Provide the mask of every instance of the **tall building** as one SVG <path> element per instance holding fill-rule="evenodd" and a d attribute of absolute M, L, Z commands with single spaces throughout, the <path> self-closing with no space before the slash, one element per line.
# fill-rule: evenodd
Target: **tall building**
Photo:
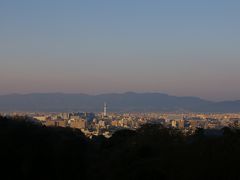
<path fill-rule="evenodd" d="M 103 116 L 106 117 L 107 117 L 107 103 L 105 101 L 104 106 L 104 111 Z"/>

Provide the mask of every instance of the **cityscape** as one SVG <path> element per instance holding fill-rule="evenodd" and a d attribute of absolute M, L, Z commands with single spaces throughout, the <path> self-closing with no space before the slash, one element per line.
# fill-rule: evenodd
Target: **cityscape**
<path fill-rule="evenodd" d="M 0 176 L 0 180 L 173 180 L 240 180 L 239 168 L 240 164 L 240 37 L 240 0 L 68 0 L 0 0 Z"/>
<path fill-rule="evenodd" d="M 158 112 L 146 113 L 135 112 L 129 113 L 121 113 L 108 112 L 108 107 L 107 103 L 103 103 L 103 111 L 98 113 L 84 112 L 80 112 L 44 113 L 21 113 L 17 112 L 7 113 L 0 113 L 4 116 L 24 116 L 28 117 L 33 121 L 42 125 L 52 127 L 58 127 L 78 129 L 84 133 L 86 137 L 92 138 L 94 136 L 104 135 L 106 138 L 110 138 L 114 132 L 125 129 L 136 130 L 145 124 L 161 124 L 163 127 L 179 129 L 185 133 L 189 135 L 194 133 L 196 129 L 205 129 L 209 135 L 222 135 L 221 129 L 225 127 L 240 128 L 240 113 L 168 113 L 164 112 L 162 113 Z"/>

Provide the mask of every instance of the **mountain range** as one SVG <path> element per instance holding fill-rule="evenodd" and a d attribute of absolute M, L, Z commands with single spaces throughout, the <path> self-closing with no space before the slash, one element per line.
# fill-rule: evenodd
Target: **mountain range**
<path fill-rule="evenodd" d="M 120 94 L 116 93 L 95 95 L 79 94 L 51 93 L 16 94 L 2 95 L 0 97 L 0 111 L 23 111 L 46 112 L 64 112 L 79 111 L 98 112 L 103 110 L 103 105 L 105 101 L 108 105 L 108 110 L 114 112 L 223 112 L 240 112 L 240 100 L 236 101 L 229 101 L 215 102 L 204 100 L 200 98 L 196 97 L 185 97 L 171 96 L 166 94 L 160 93 L 141 93 L 128 92 Z"/>

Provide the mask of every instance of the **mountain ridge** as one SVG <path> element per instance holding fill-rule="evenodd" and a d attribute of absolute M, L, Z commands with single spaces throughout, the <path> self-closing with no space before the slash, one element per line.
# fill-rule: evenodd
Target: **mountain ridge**
<path fill-rule="evenodd" d="M 19 94 L 14 94 L 0 95 L 0 111 L 39 111 L 37 112 L 46 111 L 57 111 L 55 112 L 64 111 L 86 111 L 97 112 L 102 111 L 103 102 L 107 102 L 109 105 L 109 111 L 120 112 L 128 112 L 132 111 L 141 112 L 160 112 L 164 111 L 199 112 L 240 112 L 240 100 L 232 101 L 225 101 L 215 102 L 207 100 L 202 99 L 198 97 L 190 96 L 174 96 L 162 93 L 146 93 L 127 92 L 123 93 L 108 93 L 96 95 L 92 95 L 81 93 L 41 93 Z"/>

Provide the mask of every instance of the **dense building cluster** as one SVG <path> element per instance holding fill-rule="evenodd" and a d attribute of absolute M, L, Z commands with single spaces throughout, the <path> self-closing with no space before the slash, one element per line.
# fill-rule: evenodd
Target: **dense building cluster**
<path fill-rule="evenodd" d="M 224 127 L 238 127 L 240 124 L 240 113 L 230 113 L 226 114 L 218 113 L 213 114 L 205 113 L 206 114 L 200 113 L 140 113 L 136 112 L 128 113 L 107 113 L 107 106 L 105 103 L 103 112 L 97 113 L 82 112 L 60 113 L 6 113 L 3 115 L 24 115 L 30 117 L 34 120 L 46 126 L 59 127 L 68 127 L 76 129 L 80 129 L 86 136 L 91 138 L 94 136 L 103 135 L 108 138 L 115 132 L 122 129 L 129 129 L 134 130 L 139 128 L 144 124 L 160 124 L 166 127 L 170 127 L 183 130 L 183 132 L 189 133 L 193 133 L 197 128 L 216 130 L 222 129 Z"/>

